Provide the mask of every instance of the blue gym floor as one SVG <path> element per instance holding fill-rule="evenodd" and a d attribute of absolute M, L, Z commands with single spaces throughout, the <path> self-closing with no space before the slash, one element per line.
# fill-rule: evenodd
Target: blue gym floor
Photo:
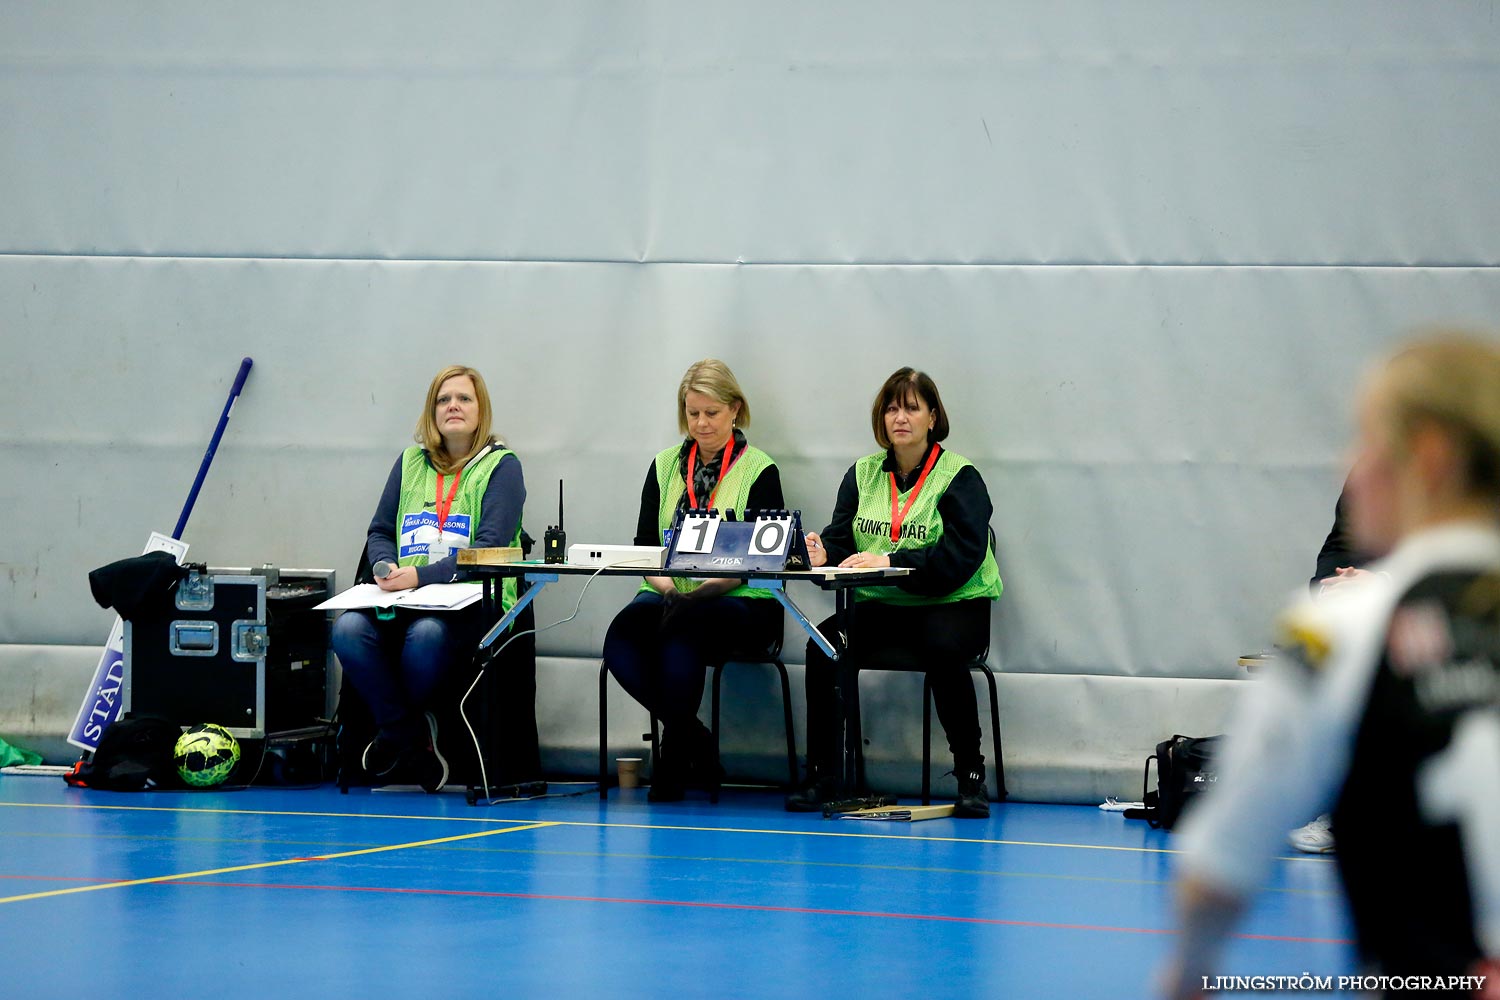
<path fill-rule="evenodd" d="M 650 807 L 642 790 L 472 807 L 460 795 L 258 788 L 243 791 L 114 793 L 68 789 L 60 778 L 0 776 L 0 995 L 15 1000 L 73 997 L 176 998 L 190 989 L 215 1000 L 288 998 L 855 997 L 1133 998 L 1153 996 L 1152 978 L 1171 945 L 1171 835 L 1093 807 L 1006 803 L 987 820 L 861 823 L 785 813 L 774 793 L 726 789 L 717 807 L 702 799 Z M 1288 856 L 1236 937 L 1223 974 L 1338 975 L 1354 971 L 1349 926 L 1330 859 Z"/>

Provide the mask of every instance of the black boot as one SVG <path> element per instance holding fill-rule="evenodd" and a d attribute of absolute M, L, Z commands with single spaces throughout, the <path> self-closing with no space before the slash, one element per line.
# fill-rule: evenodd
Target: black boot
<path fill-rule="evenodd" d="M 955 765 L 954 773 L 958 782 L 958 796 L 953 815 L 957 818 L 988 818 L 990 814 L 990 806 L 983 763 L 962 766 Z"/>
<path fill-rule="evenodd" d="M 831 775 L 830 769 L 813 765 L 809 765 L 807 778 L 802 785 L 790 792 L 785 799 L 785 810 L 793 812 L 822 812 L 825 805 L 834 798 L 836 791 L 836 784 Z"/>
<path fill-rule="evenodd" d="M 667 802 L 682 801 L 688 788 L 712 791 L 717 788 L 723 773 L 719 765 L 711 733 L 695 718 L 690 721 L 663 725 L 657 760 L 653 762 L 652 779 L 648 797 L 648 802 Z"/>
<path fill-rule="evenodd" d="M 655 803 L 681 801 L 685 795 L 685 779 L 684 770 L 678 757 L 668 752 L 666 741 L 664 737 L 660 742 L 657 755 L 652 764 L 651 779 L 647 796 L 648 802 Z"/>
<path fill-rule="evenodd" d="M 711 731 L 696 721 L 689 731 L 688 755 L 686 761 L 686 786 L 716 795 L 726 774 L 719 759 L 715 740 Z"/>

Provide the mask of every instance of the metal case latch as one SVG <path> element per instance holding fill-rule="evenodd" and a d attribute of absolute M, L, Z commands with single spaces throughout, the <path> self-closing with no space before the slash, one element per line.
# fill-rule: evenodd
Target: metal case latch
<path fill-rule="evenodd" d="M 233 660 L 241 662 L 254 662 L 264 657 L 269 646 L 268 628 L 265 624 L 251 620 L 238 620 L 233 623 L 233 633 L 231 655 Z"/>
<path fill-rule="evenodd" d="M 194 569 L 189 572 L 188 576 L 179 583 L 176 593 L 176 608 L 185 611 L 198 611 L 211 610 L 214 605 L 214 586 L 212 576 Z"/>

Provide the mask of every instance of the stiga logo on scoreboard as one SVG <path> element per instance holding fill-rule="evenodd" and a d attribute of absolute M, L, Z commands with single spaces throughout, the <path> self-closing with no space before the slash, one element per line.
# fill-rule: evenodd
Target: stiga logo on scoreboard
<path fill-rule="evenodd" d="M 398 558 L 403 559 L 416 556 L 431 556 L 434 543 L 444 550 L 443 555 L 452 549 L 468 547 L 471 537 L 471 514 L 449 514 L 440 532 L 436 512 L 423 511 L 403 515 L 398 543 Z"/>

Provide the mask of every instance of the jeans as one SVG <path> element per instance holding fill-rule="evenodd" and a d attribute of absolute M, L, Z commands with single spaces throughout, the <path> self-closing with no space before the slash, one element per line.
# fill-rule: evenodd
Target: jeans
<path fill-rule="evenodd" d="M 367 702 L 382 736 L 408 743 L 420 740 L 425 731 L 422 715 L 441 681 L 461 658 L 460 651 L 474 642 L 474 617 L 463 612 L 428 615 L 398 611 L 395 619 L 380 619 L 369 609 L 342 613 L 332 627 L 332 646 L 345 673 Z"/>

